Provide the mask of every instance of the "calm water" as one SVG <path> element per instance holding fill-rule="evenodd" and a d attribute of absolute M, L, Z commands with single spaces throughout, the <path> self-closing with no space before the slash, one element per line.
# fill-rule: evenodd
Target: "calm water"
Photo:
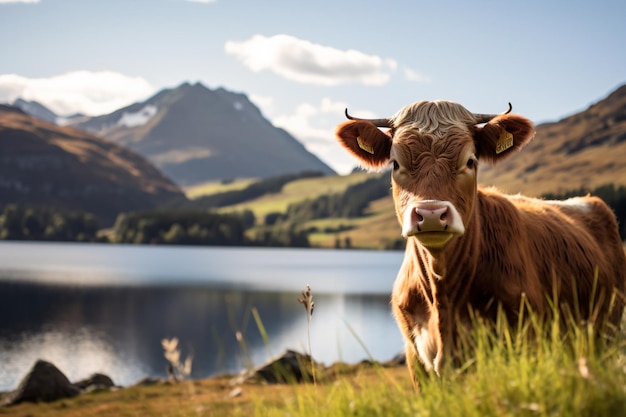
<path fill-rule="evenodd" d="M 119 385 L 129 385 L 146 376 L 165 376 L 166 365 L 160 341 L 164 338 L 179 337 L 183 356 L 192 351 L 194 357 L 192 378 L 201 378 L 218 373 L 240 371 L 251 364 L 258 365 L 289 348 L 304 352 L 308 350 L 305 308 L 295 300 L 308 283 L 312 286 L 316 306 L 311 331 L 313 358 L 328 364 L 340 360 L 356 362 L 370 356 L 386 361 L 402 350 L 402 340 L 389 310 L 389 294 L 402 258 L 401 252 L 345 251 L 312 249 L 214 248 L 85 244 L 0 242 L 0 391 L 13 389 L 38 358 L 52 361 L 73 381 L 97 372 L 107 373 Z M 250 311 L 257 310 L 269 337 L 269 346 L 264 341 Z M 243 335 L 243 345 L 236 340 L 237 331 Z"/>

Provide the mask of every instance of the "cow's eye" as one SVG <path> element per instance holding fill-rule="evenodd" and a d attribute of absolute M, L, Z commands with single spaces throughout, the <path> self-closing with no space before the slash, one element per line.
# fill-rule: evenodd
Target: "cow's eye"
<path fill-rule="evenodd" d="M 396 160 L 392 160 L 393 169 L 394 171 L 399 169 L 399 165 L 397 161 Z"/>
<path fill-rule="evenodd" d="M 466 164 L 467 168 L 470 169 L 471 169 L 475 166 L 476 162 L 474 158 L 469 158 Z"/>

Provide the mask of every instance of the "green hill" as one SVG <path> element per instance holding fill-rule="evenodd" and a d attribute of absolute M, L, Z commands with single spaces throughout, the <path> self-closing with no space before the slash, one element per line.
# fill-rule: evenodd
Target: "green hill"
<path fill-rule="evenodd" d="M 91 213 L 97 217 L 101 225 L 106 227 L 112 224 L 119 213 L 127 211 L 153 209 L 169 201 L 185 199 L 181 189 L 144 158 L 134 152 L 77 129 L 55 125 L 28 115 L 13 106 L 0 106 L 0 208 L 13 204 L 28 206 L 42 206 L 70 211 L 82 211 Z"/>
<path fill-rule="evenodd" d="M 307 231 L 311 245 L 319 247 L 351 247 L 380 249 L 397 246 L 397 241 L 400 236 L 391 198 L 389 173 L 374 173 L 358 172 L 345 176 L 321 176 L 295 179 L 284 184 L 279 192 L 272 192 L 235 204 L 222 206 L 217 209 L 222 213 L 252 211 L 256 219 L 256 226 L 247 232 L 252 236 L 265 230 L 288 229 L 294 228 Z M 269 180 L 242 180 L 224 184 L 218 183 L 206 184 L 186 189 L 187 196 L 191 198 L 195 208 L 210 208 L 201 202 L 222 200 L 216 197 L 236 192 L 245 193 L 245 189 L 255 184 L 266 184 Z"/>

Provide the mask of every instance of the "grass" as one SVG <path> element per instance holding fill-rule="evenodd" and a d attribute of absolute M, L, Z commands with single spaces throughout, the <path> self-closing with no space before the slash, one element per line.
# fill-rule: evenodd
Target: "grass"
<path fill-rule="evenodd" d="M 310 286 L 308 283 L 305 288 L 307 289 L 302 291 L 302 298 L 297 298 L 297 301 L 303 305 L 305 309 L 307 317 L 307 328 L 308 350 L 309 355 L 312 359 L 313 357 L 311 345 L 311 322 L 315 304 L 313 300 L 313 297 Z M 311 375 L 313 383 L 316 384 L 316 380 L 315 363 L 311 360 Z"/>
<path fill-rule="evenodd" d="M 626 339 L 623 334 L 604 340 L 596 340 L 587 327 L 568 329 L 567 334 L 554 326 L 546 330 L 531 318 L 522 326 L 510 326 L 500 322 L 496 328 L 479 323 L 465 341 L 472 347 L 457 366 L 444 365 L 440 377 L 422 372 L 420 376 L 420 392 L 415 394 L 405 366 L 387 367 L 379 364 L 335 365 L 325 369 L 323 374 L 317 374 L 317 384 L 276 384 L 245 383 L 234 387 L 231 377 L 223 376 L 200 380 L 145 387 L 133 387 L 117 391 L 84 394 L 76 398 L 48 404 L 25 404 L 10 408 L 0 408 L 0 415 L 36 416 L 204 416 L 413 416 L 617 416 L 626 414 Z M 529 333 L 543 335 L 539 337 L 528 337 Z"/>
<path fill-rule="evenodd" d="M 400 237 L 400 229 L 395 214 L 392 198 L 388 197 L 372 202 L 367 210 L 364 217 L 354 218 L 341 218 L 321 219 L 303 222 L 299 226 L 303 229 L 316 228 L 320 231 L 309 234 L 310 243 L 315 247 L 334 248 L 338 236 L 342 242 L 349 238 L 353 248 L 376 249 L 383 249 L 387 247 L 388 243 Z M 223 213 L 251 210 L 254 214 L 258 222 L 262 222 L 267 214 L 277 212 L 285 212 L 290 204 L 295 203 L 323 195 L 343 192 L 350 186 L 367 180 L 372 175 L 363 171 L 349 175 L 299 179 L 286 184 L 280 193 L 267 195 L 240 204 L 224 207 L 218 210 Z M 188 196 L 196 196 L 221 192 L 231 189 L 243 188 L 249 184 L 250 180 L 241 180 L 225 185 L 215 183 L 194 187 L 186 190 Z M 253 228 L 248 232 L 251 238 L 256 234 L 257 229 Z M 351 230 L 337 232 L 325 230 L 338 230 L 342 226 Z"/>
<path fill-rule="evenodd" d="M 400 229 L 391 197 L 386 197 L 370 203 L 364 217 L 354 218 L 340 218 L 324 219 L 307 222 L 303 228 L 316 227 L 320 232 L 309 234 L 309 240 L 313 246 L 333 248 L 338 237 L 342 241 L 349 237 L 353 248 L 372 249 L 386 249 L 391 242 L 401 238 Z M 349 227 L 348 231 L 324 233 L 324 229 L 337 229 L 341 226 Z"/>
<path fill-rule="evenodd" d="M 349 186 L 364 181 L 368 178 L 368 174 L 364 172 L 343 176 L 328 176 L 295 180 L 285 185 L 280 193 L 270 194 L 239 204 L 226 207 L 221 209 L 222 212 L 240 211 L 248 209 L 254 212 L 257 219 L 262 219 L 268 214 L 274 212 L 285 212 L 289 204 L 295 203 L 327 194 L 337 193 L 345 191 Z"/>
<path fill-rule="evenodd" d="M 209 195 L 231 191 L 235 191 L 243 189 L 258 180 L 253 178 L 248 179 L 240 179 L 229 182 L 217 181 L 211 181 L 204 183 L 186 187 L 183 190 L 188 199 L 194 199 L 205 195 Z"/>
<path fill-rule="evenodd" d="M 528 320 L 512 328 L 503 319 L 495 326 L 477 322 L 475 328 L 465 339 L 466 346 L 472 346 L 460 360 L 460 366 L 445 366 L 440 377 L 423 372 L 419 375 L 420 391 L 417 395 L 408 384 L 408 375 L 403 378 L 396 372 L 378 365 L 317 389 L 311 389 L 296 393 L 295 398 L 278 405 L 260 405 L 255 415 L 274 416 L 284 415 L 311 416 L 327 415 L 338 416 L 498 416 L 615 416 L 626 414 L 626 341 L 621 333 L 618 337 L 596 338 L 591 326 L 573 327 L 563 330 L 553 325 L 544 326 L 531 314 Z"/>
<path fill-rule="evenodd" d="M 342 240 L 349 236 L 354 247 L 373 249 L 383 249 L 388 242 L 398 237 L 400 232 L 393 210 L 393 203 L 390 197 L 372 203 L 365 217 L 346 219 L 337 218 L 316 220 L 305 222 L 299 225 L 304 229 L 316 227 L 320 232 L 310 234 L 309 238 L 312 245 L 316 247 L 334 248 L 338 236 L 337 232 L 323 232 L 328 229 L 337 229 L 341 226 L 349 227 L 351 231 L 339 233 Z M 270 194 L 239 204 L 220 208 L 219 212 L 225 213 L 252 210 L 259 224 L 267 214 L 286 211 L 289 205 L 324 195 L 343 192 L 350 186 L 367 180 L 372 174 L 364 172 L 359 172 L 348 175 L 342 176 L 330 176 L 299 179 L 286 184 L 280 193 Z M 188 198 L 197 198 L 201 196 L 242 189 L 253 183 L 255 179 L 245 179 L 230 182 L 226 184 L 218 182 L 211 182 L 186 188 L 185 192 Z M 254 228 L 248 232 L 252 238 L 258 230 Z"/>

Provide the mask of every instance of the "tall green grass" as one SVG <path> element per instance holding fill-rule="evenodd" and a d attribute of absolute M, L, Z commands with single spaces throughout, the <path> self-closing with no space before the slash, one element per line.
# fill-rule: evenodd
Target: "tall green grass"
<path fill-rule="evenodd" d="M 626 416 L 626 339 L 622 333 L 598 336 L 591 324 L 562 326 L 557 314 L 556 320 L 543 321 L 531 313 L 524 313 L 524 319 L 510 326 L 502 314 L 495 325 L 477 319 L 472 329 L 462 336 L 463 353 L 453 365 L 447 362 L 439 376 L 419 370 L 420 391 L 416 394 L 409 381 L 408 371 L 402 380 L 394 379 L 395 372 L 381 366 L 374 368 L 374 378 L 346 377 L 322 384 L 294 387 L 293 396 L 285 397 L 283 402 L 269 404 L 259 400 L 256 404 L 255 416 L 474 416 Z"/>

